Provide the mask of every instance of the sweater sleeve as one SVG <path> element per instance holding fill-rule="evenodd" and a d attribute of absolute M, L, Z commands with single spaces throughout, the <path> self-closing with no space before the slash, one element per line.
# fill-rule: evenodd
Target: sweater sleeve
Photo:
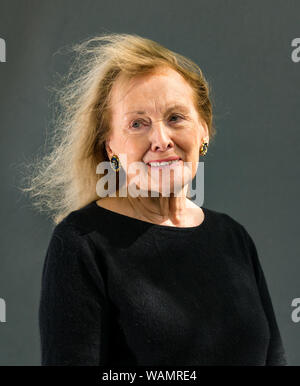
<path fill-rule="evenodd" d="M 39 308 L 39 323 L 41 343 L 41 366 L 54 365 L 105 365 L 107 358 L 107 328 L 108 324 L 107 309 L 107 301 L 103 279 L 95 258 L 95 252 L 92 243 L 69 223 L 55 227 L 47 251 L 43 269 L 40 301 Z"/>
<path fill-rule="evenodd" d="M 270 333 L 270 339 L 267 356 L 266 362 L 266 366 L 286 366 L 287 364 L 286 354 L 283 345 L 282 340 L 279 329 L 277 323 L 268 287 L 265 276 L 258 256 L 257 249 L 253 240 L 247 231 L 246 232 L 247 238 L 251 256 L 257 284 L 261 299 L 263 307 L 269 323 Z"/>

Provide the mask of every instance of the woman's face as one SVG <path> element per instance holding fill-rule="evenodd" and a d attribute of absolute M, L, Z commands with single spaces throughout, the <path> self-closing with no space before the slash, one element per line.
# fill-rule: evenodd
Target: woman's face
<path fill-rule="evenodd" d="M 135 186 L 142 191 L 147 191 L 149 197 L 151 190 L 162 193 L 169 185 L 170 193 L 182 189 L 183 185 L 189 182 L 194 178 L 197 168 L 200 146 L 204 138 L 208 140 L 208 132 L 206 123 L 202 122 L 195 108 L 192 96 L 192 89 L 182 76 L 171 68 L 161 68 L 154 73 L 137 77 L 129 81 L 121 76 L 117 79 L 113 87 L 111 97 L 111 131 L 109 139 L 106 143 L 106 149 L 110 159 L 113 154 L 119 155 L 121 164 L 127 175 L 127 185 Z M 181 159 L 171 165 L 151 166 L 151 162 L 168 158 L 173 156 Z M 135 162 L 139 163 L 141 170 L 130 169 Z M 189 167 L 185 162 L 192 162 Z"/>

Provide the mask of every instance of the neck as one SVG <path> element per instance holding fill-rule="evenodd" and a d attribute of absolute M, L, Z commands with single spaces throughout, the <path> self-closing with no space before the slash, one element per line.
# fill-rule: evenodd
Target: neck
<path fill-rule="evenodd" d="M 186 196 L 184 188 L 176 197 L 172 192 L 169 197 L 164 197 L 159 193 L 159 197 L 141 197 L 143 196 L 133 197 L 127 194 L 127 197 L 120 197 L 122 203 L 125 207 L 129 208 L 133 216 L 140 219 L 160 224 L 163 223 L 170 223 L 176 226 L 184 222 L 187 216 L 187 211 L 192 207 L 192 203 Z"/>

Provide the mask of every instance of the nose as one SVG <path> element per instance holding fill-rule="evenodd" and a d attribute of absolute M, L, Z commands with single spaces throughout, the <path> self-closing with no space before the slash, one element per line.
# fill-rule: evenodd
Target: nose
<path fill-rule="evenodd" d="M 164 122 L 160 120 L 153 124 L 151 129 L 149 132 L 149 140 L 151 144 L 151 151 L 161 151 L 163 152 L 170 148 L 174 147 L 174 144 L 170 136 L 168 128 L 166 128 Z"/>

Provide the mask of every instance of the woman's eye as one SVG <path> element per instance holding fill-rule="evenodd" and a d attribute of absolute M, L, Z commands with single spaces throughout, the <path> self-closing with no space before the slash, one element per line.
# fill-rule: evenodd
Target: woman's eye
<path fill-rule="evenodd" d="M 141 123 L 143 123 L 139 120 L 135 120 L 137 121 L 133 121 L 131 125 L 132 128 L 139 129 L 141 127 Z"/>
<path fill-rule="evenodd" d="M 143 126 L 145 122 L 144 122 L 140 120 L 135 120 L 131 123 L 130 127 L 134 129 L 139 129 Z M 176 123 L 183 119 L 184 118 L 177 114 L 172 114 L 169 119 Z M 175 120 L 173 119 L 174 117 L 175 119 Z"/>
<path fill-rule="evenodd" d="M 173 122 L 178 122 L 181 118 L 182 120 L 182 117 L 176 114 L 174 114 L 170 117 L 173 118 L 174 118 L 174 117 L 178 119 Z"/>

